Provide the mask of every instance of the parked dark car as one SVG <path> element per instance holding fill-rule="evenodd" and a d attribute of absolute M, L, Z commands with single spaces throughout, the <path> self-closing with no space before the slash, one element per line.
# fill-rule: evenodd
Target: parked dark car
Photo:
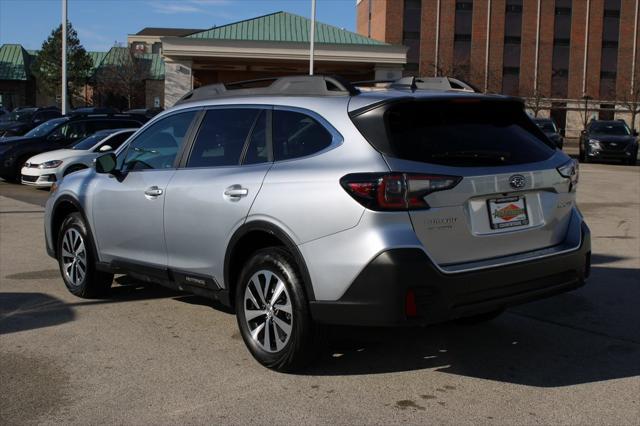
<path fill-rule="evenodd" d="M 563 149 L 563 143 L 564 141 L 555 122 L 551 119 L 547 118 L 536 118 L 538 117 L 532 119 L 536 124 L 543 132 L 559 149 Z"/>
<path fill-rule="evenodd" d="M 9 113 L 6 109 L 0 106 L 0 122 L 4 120 L 5 118 Z"/>
<path fill-rule="evenodd" d="M 67 115 L 90 114 L 112 114 L 120 112 L 112 108 L 106 107 L 81 107 L 73 110 L 69 113 Z"/>
<path fill-rule="evenodd" d="M 49 120 L 61 116 L 60 110 L 54 107 L 47 107 L 45 108 L 22 108 L 15 110 L 7 115 L 7 116 L 0 124 L 0 138 L 4 137 L 19 136 L 26 134 L 28 131 Z"/>
<path fill-rule="evenodd" d="M 68 117 L 62 117 L 50 120 L 33 129 L 23 136 L 0 139 L 0 178 L 11 181 L 20 181 L 20 171 L 24 162 L 31 157 L 43 152 L 70 147 L 76 142 L 100 130 L 122 128 L 139 128 L 145 121 L 127 114 L 89 114 L 87 115 L 76 115 Z"/>
<path fill-rule="evenodd" d="M 637 161 L 638 148 L 637 131 L 632 131 L 623 120 L 592 120 L 588 125 L 586 130 L 582 131 L 579 145 L 581 162 L 587 162 L 601 160 L 616 160 L 626 164 L 635 165 Z"/>
<path fill-rule="evenodd" d="M 149 119 L 153 117 L 163 111 L 163 108 L 150 108 L 148 109 L 133 109 L 126 111 L 126 113 L 131 114 L 136 114 L 143 115 Z"/>

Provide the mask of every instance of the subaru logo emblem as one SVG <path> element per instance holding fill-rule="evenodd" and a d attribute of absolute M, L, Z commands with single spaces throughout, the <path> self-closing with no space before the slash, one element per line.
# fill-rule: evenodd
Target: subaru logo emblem
<path fill-rule="evenodd" d="M 617 146 L 617 143 L 613 142 L 609 144 L 611 145 L 609 146 L 613 146 L 613 147 Z"/>
<path fill-rule="evenodd" d="M 509 178 L 509 183 L 511 187 L 515 189 L 519 189 L 523 188 L 526 184 L 526 180 L 524 176 L 522 175 L 516 174 L 518 175 L 514 175 Z"/>

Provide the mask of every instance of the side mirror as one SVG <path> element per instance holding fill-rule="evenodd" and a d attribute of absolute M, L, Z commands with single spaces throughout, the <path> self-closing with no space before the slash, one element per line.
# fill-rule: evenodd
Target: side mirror
<path fill-rule="evenodd" d="M 113 148 L 109 145 L 102 145 L 104 146 L 100 147 L 98 151 L 101 152 L 105 152 L 113 150 Z"/>
<path fill-rule="evenodd" d="M 636 136 L 640 135 L 639 134 L 638 130 L 634 129 L 633 131 L 633 135 Z"/>
<path fill-rule="evenodd" d="M 100 156 L 95 159 L 95 167 L 97 173 L 107 174 L 111 174 L 116 168 L 117 161 L 116 157 L 114 153 L 109 153 L 104 155 Z"/>

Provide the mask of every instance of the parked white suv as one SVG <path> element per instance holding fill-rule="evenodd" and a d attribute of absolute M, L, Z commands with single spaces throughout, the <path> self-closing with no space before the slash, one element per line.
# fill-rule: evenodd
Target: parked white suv
<path fill-rule="evenodd" d="M 135 133 L 119 151 L 98 157 L 95 168 L 67 176 L 52 192 L 45 209 L 47 252 L 58 259 L 63 279 L 70 292 L 86 298 L 106 293 L 116 272 L 219 300 L 235 309 L 242 338 L 255 358 L 266 367 L 289 371 L 303 365 L 315 352 L 316 324 L 385 325 L 426 324 L 463 317 L 489 318 L 509 306 L 581 287 L 590 272 L 590 233 L 574 201 L 578 174 L 577 163 L 555 147 L 525 113 L 521 99 L 465 92 L 417 90 L 414 84 L 398 84 L 389 89 L 363 92 L 343 81 L 321 76 L 279 78 L 266 87 L 249 89 L 239 85 L 214 85 L 197 89 Z"/>
<path fill-rule="evenodd" d="M 99 131 L 80 141 L 70 148 L 44 152 L 28 159 L 21 170 L 21 183 L 27 185 L 48 188 L 55 182 L 59 181 L 65 176 L 76 171 L 91 167 L 94 159 L 100 155 L 118 148 L 138 129 L 108 129 Z"/>

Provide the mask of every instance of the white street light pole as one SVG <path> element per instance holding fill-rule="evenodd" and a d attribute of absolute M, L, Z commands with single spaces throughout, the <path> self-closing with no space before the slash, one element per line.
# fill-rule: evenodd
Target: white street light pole
<path fill-rule="evenodd" d="M 67 110 L 67 0 L 62 0 L 62 68 L 62 79 L 61 86 L 62 90 L 61 97 L 61 105 L 62 115 L 66 114 Z"/>
<path fill-rule="evenodd" d="M 310 38 L 310 54 L 309 71 L 309 75 L 314 75 L 314 51 L 315 31 L 316 9 L 316 0 L 311 0 L 311 15 Z"/>

